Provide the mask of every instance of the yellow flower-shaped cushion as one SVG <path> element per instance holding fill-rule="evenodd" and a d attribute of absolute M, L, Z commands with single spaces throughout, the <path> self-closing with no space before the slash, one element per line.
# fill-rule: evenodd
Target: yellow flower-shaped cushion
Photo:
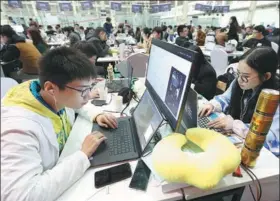
<path fill-rule="evenodd" d="M 223 177 L 228 174 L 234 172 L 239 165 L 241 160 L 240 152 L 238 150 L 226 137 L 214 131 L 200 128 L 193 128 L 187 130 L 186 136 L 181 134 L 175 133 L 161 140 L 154 148 L 152 156 L 153 167 L 162 178 L 169 182 L 183 182 L 201 189 L 210 189 L 216 186 Z M 197 153 L 183 152 L 182 148 L 186 143 L 189 140 L 201 148 L 205 152 Z"/>

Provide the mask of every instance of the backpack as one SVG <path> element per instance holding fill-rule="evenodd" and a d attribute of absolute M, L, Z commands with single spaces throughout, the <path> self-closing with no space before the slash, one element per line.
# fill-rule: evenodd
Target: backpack
<path fill-rule="evenodd" d="M 226 91 L 234 79 L 236 78 L 235 73 L 233 67 L 229 67 L 226 72 L 225 74 L 218 76 L 217 81 L 218 79 L 217 84 L 217 88 L 216 95 L 224 93 L 224 91 Z"/>

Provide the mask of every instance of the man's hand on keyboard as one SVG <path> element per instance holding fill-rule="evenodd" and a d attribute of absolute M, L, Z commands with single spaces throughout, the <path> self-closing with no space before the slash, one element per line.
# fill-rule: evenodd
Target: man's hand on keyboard
<path fill-rule="evenodd" d="M 114 128 L 114 129 L 118 127 L 118 125 L 116 117 L 112 116 L 114 115 L 108 114 L 101 114 L 96 117 L 96 122 L 97 122 L 99 126 L 107 128 Z"/>
<path fill-rule="evenodd" d="M 97 131 L 95 131 L 93 132 L 87 136 L 86 137 L 82 145 L 81 151 L 85 153 L 88 156 L 86 157 L 91 157 L 94 152 L 95 152 L 98 147 L 103 141 L 107 139 L 103 134 Z"/>

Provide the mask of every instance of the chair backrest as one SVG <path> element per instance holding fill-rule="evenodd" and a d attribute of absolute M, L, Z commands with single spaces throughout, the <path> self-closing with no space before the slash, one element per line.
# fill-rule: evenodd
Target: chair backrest
<path fill-rule="evenodd" d="M 211 42 L 215 43 L 215 36 L 211 35 L 207 35 L 205 38 L 205 44 L 209 42 Z"/>
<path fill-rule="evenodd" d="M 9 89 L 19 84 L 14 80 L 15 79 L 5 77 L 1 77 L 1 99 L 3 98 Z"/>
<path fill-rule="evenodd" d="M 224 50 L 221 48 L 215 48 L 211 51 L 210 55 L 211 59 L 211 64 L 215 70 L 218 78 L 219 75 L 225 74 L 224 73 L 228 65 L 228 55 L 225 50 Z"/>
<path fill-rule="evenodd" d="M 148 56 L 141 53 L 137 53 L 139 54 L 134 54 L 128 57 L 127 60 L 129 63 L 133 68 L 133 77 L 145 77 L 146 75 L 146 67 L 148 63 L 149 58 Z"/>
<path fill-rule="evenodd" d="M 277 43 L 273 42 L 271 42 L 272 49 L 277 53 L 278 53 L 278 51 L 279 47 Z"/>
<path fill-rule="evenodd" d="M 205 43 L 205 49 L 208 50 L 212 51 L 215 47 L 217 45 L 213 42 L 209 42 Z"/>

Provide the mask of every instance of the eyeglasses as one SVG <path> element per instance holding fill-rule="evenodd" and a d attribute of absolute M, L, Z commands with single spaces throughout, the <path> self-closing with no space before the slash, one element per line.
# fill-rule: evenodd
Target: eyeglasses
<path fill-rule="evenodd" d="M 91 92 L 93 88 L 97 83 L 98 82 L 96 82 L 91 85 L 91 86 L 84 89 L 79 89 L 69 86 L 66 85 L 65 87 L 79 92 L 81 93 L 81 97 L 84 98 Z"/>
<path fill-rule="evenodd" d="M 259 76 L 260 75 L 258 75 L 251 77 L 247 75 L 241 75 L 243 74 L 239 72 L 235 72 L 237 73 L 234 73 L 234 76 L 237 78 L 241 77 L 239 78 L 243 81 L 241 82 L 248 83 L 249 81 L 250 80 Z"/>

